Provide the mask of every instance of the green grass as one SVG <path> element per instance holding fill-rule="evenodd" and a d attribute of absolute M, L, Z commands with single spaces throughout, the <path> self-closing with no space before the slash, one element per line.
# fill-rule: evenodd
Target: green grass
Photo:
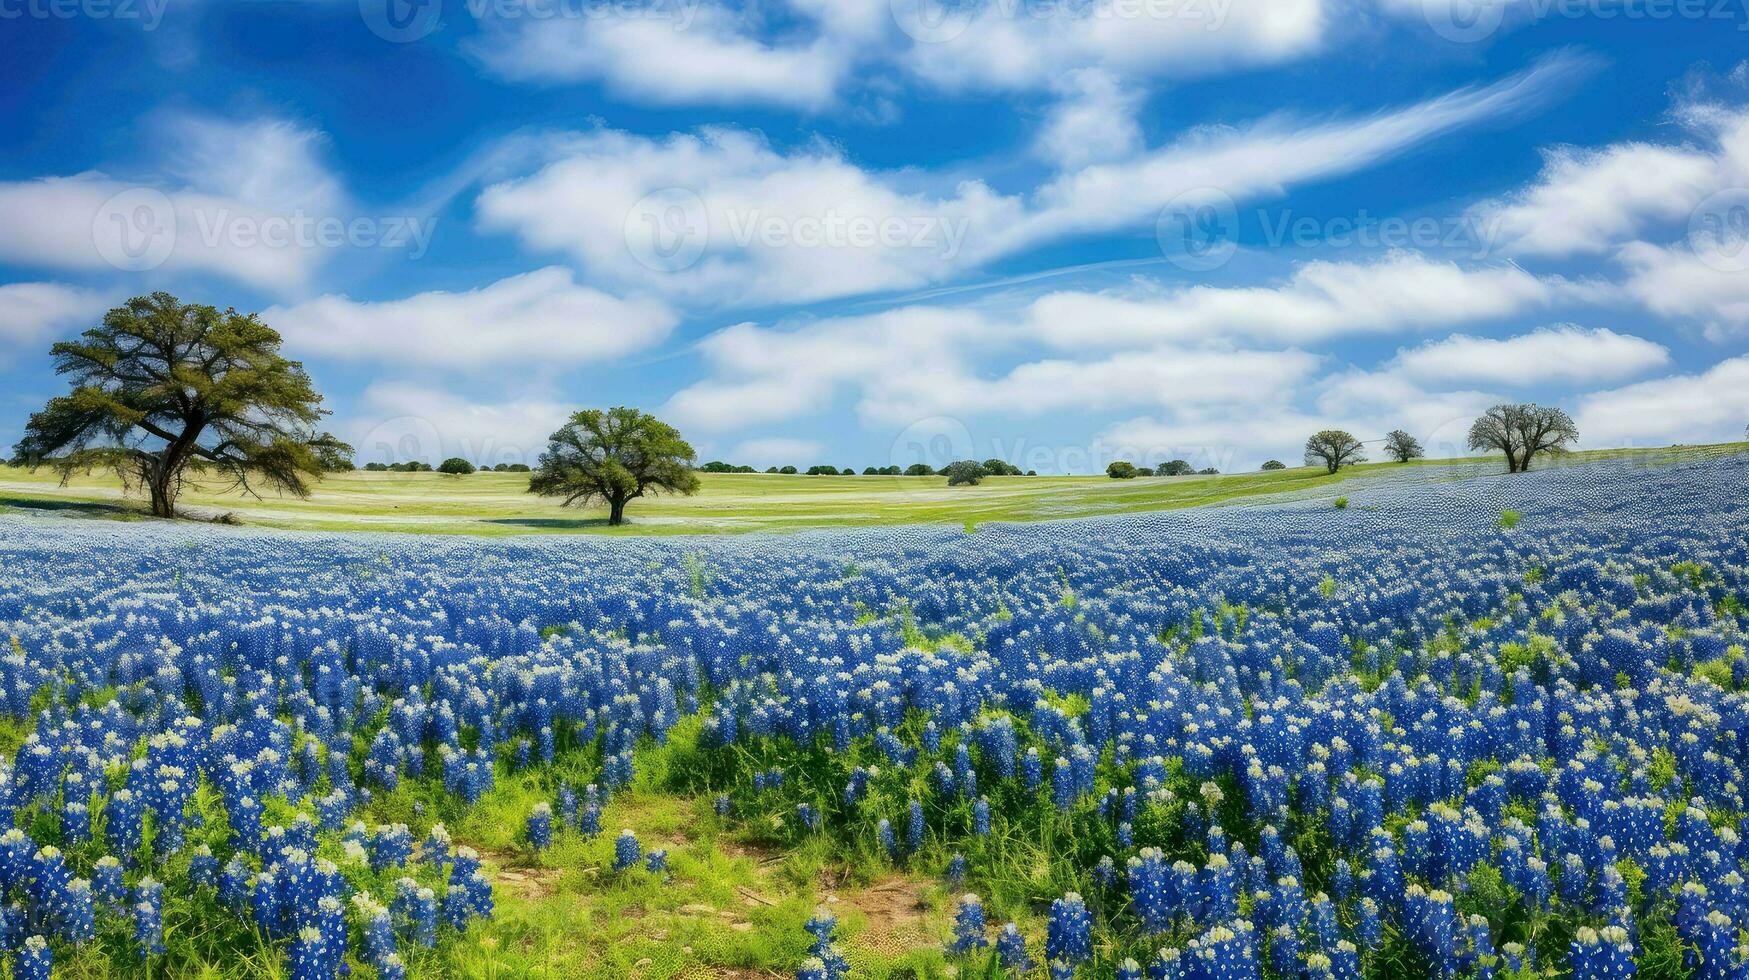
<path fill-rule="evenodd" d="M 627 526 L 610 528 L 601 509 L 568 509 L 526 493 L 526 474 L 349 473 L 328 476 L 306 500 L 270 495 L 256 499 L 197 485 L 186 490 L 180 504 L 189 517 L 213 519 L 227 514 L 249 525 L 312 530 L 370 530 L 479 535 L 550 533 L 661 534 L 796 530 L 801 528 L 927 524 L 958 526 L 970 533 L 991 521 L 1032 521 L 1134 513 L 1200 506 L 1280 494 L 1336 498 L 1374 479 L 1458 479 L 1497 472 L 1495 459 L 1358 465 L 1330 475 L 1317 467 L 1252 473 L 1114 480 L 1104 477 L 991 477 L 975 487 L 947 487 L 945 477 L 818 477 L 757 474 L 701 474 L 702 492 L 692 497 L 655 497 L 632 502 Z M 146 519 L 141 503 L 126 496 L 114 476 L 93 473 L 60 486 L 54 473 L 0 466 L 0 507 L 126 520 Z M 1749 443 L 1716 446 L 1576 453 L 1549 466 L 1616 460 L 1639 466 L 1747 450 Z"/>

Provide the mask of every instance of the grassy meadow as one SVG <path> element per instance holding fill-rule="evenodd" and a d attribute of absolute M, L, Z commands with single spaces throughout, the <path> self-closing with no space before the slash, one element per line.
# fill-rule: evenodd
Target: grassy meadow
<path fill-rule="evenodd" d="M 693 497 L 659 496 L 632 501 L 626 526 L 608 527 L 605 508 L 570 508 L 526 493 L 528 474 L 484 472 L 461 476 L 436 473 L 352 472 L 327 475 L 306 500 L 268 493 L 258 498 L 197 482 L 184 490 L 178 507 L 191 517 L 287 529 L 342 531 L 371 530 L 487 536 L 538 533 L 693 534 L 917 524 L 968 526 L 997 521 L 1037 521 L 1166 510 L 1281 495 L 1338 497 L 1348 481 L 1384 478 L 1455 479 L 1487 474 L 1501 467 L 1496 458 L 1358 464 L 1332 475 L 1311 466 L 1264 472 L 1114 480 L 1104 476 L 989 477 L 974 487 L 948 487 L 945 477 L 833 476 L 700 473 L 702 490 Z M 53 471 L 0 466 L 0 506 L 123 519 L 146 516 L 142 502 L 125 492 L 116 476 L 100 472 L 78 477 L 63 486 Z M 1574 465 L 1611 458 L 1632 465 L 1742 451 L 1749 443 L 1644 450 L 1612 450 L 1576 453 L 1538 465 Z"/>

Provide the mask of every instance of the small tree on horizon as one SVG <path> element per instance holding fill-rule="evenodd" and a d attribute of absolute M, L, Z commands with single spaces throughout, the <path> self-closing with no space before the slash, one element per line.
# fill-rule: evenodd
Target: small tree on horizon
<path fill-rule="evenodd" d="M 608 410 L 588 409 L 573 414 L 568 422 L 552 435 L 530 480 L 529 493 L 561 497 L 563 506 L 600 500 L 609 507 L 609 525 L 623 525 L 626 504 L 635 498 L 666 492 L 690 495 L 698 491 L 699 481 L 691 466 L 697 454 L 673 427 L 635 408 L 617 407 Z"/>
<path fill-rule="evenodd" d="M 469 461 L 459 457 L 451 457 L 442 461 L 437 468 L 438 472 L 451 475 L 465 475 L 475 473 L 476 467 Z"/>
<path fill-rule="evenodd" d="M 1285 464 L 1279 460 L 1271 459 L 1266 461 L 1261 465 L 1260 469 L 1264 471 L 1282 470 L 1286 468 Z"/>
<path fill-rule="evenodd" d="M 951 463 L 942 469 L 942 473 L 948 477 L 948 486 L 978 485 L 986 474 L 985 470 L 982 465 L 973 460 L 961 460 Z"/>
<path fill-rule="evenodd" d="M 1110 463 L 1106 469 L 1108 477 L 1115 479 L 1134 479 L 1138 474 L 1137 468 L 1130 462 L 1121 460 Z"/>
<path fill-rule="evenodd" d="M 1561 409 L 1525 403 L 1496 405 L 1474 421 L 1469 434 L 1468 448 L 1475 450 L 1498 450 L 1506 456 L 1509 474 L 1528 470 L 1535 455 L 1539 453 L 1563 454 L 1569 451 L 1568 444 L 1577 440 L 1578 431 L 1571 418 Z"/>
<path fill-rule="evenodd" d="M 1364 447 L 1352 434 L 1342 430 L 1322 430 L 1308 438 L 1304 451 L 1305 465 L 1324 465 L 1329 474 L 1335 474 L 1342 466 L 1365 461 Z"/>
<path fill-rule="evenodd" d="M 156 292 L 109 310 L 100 325 L 51 348 L 57 374 L 69 376 L 71 389 L 31 416 L 13 452 L 13 463 L 33 469 L 46 463 L 60 471 L 63 480 L 99 467 L 115 469 L 128 489 L 145 487 L 155 516 L 175 517 L 176 502 L 191 466 L 229 480 L 229 487 L 258 498 L 258 485 L 299 497 L 308 496 L 310 480 L 351 457 L 351 448 L 314 426 L 327 412 L 301 364 L 280 355 L 281 336 L 255 315 L 182 302 L 167 292 Z"/>
<path fill-rule="evenodd" d="M 1389 432 L 1385 438 L 1385 451 L 1388 457 L 1398 463 L 1406 463 L 1411 460 L 1424 457 L 1425 453 L 1417 439 L 1404 431 L 1399 429 Z"/>

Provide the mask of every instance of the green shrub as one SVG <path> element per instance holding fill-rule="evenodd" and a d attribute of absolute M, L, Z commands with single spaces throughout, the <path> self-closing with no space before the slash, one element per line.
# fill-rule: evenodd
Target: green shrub
<path fill-rule="evenodd" d="M 452 457 L 444 460 L 438 467 L 439 472 L 452 475 L 465 475 L 473 473 L 477 470 L 472 463 L 460 457 Z"/>
<path fill-rule="evenodd" d="M 1504 529 L 1510 529 L 1516 526 L 1520 521 L 1522 516 L 1519 512 L 1512 510 L 1503 510 L 1499 522 L 1499 526 Z"/>
<path fill-rule="evenodd" d="M 1349 502 L 1348 498 L 1345 496 L 1335 498 L 1333 503 L 1335 508 L 1340 510 L 1347 509 Z"/>

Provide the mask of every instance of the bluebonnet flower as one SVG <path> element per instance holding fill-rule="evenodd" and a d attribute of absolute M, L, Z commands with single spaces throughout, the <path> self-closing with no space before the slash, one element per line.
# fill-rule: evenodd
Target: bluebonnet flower
<path fill-rule="evenodd" d="M 955 953 L 963 953 L 982 948 L 988 945 L 985 933 L 985 917 L 982 903 L 977 895 L 968 893 L 959 899 L 954 928 L 955 937 L 949 948 Z"/>
<path fill-rule="evenodd" d="M 46 941 L 40 936 L 33 935 L 25 939 L 15 955 L 12 974 L 14 980 L 50 980 L 52 973 L 52 954 Z"/>
<path fill-rule="evenodd" d="M 553 814 L 550 805 L 544 802 L 538 802 L 534 806 L 527 820 L 526 833 L 530 845 L 536 850 L 545 850 L 551 846 L 553 831 Z"/>
<path fill-rule="evenodd" d="M 1137 856 L 1130 858 L 1127 864 L 1127 872 L 1131 903 L 1144 928 L 1150 932 L 1161 932 L 1168 928 L 1174 910 L 1168 895 L 1168 873 L 1162 852 L 1156 848 L 1143 848 Z"/>
<path fill-rule="evenodd" d="M 999 933 L 996 942 L 996 950 L 1000 965 L 1016 974 L 1023 974 L 1032 970 L 1034 965 L 1029 955 L 1024 937 L 1015 923 L 1011 922 L 1005 924 Z"/>
<path fill-rule="evenodd" d="M 897 843 L 890 822 L 885 818 L 881 818 L 877 825 L 877 840 L 883 852 L 891 859 L 897 857 Z"/>
<path fill-rule="evenodd" d="M 1071 891 L 1052 903 L 1047 932 L 1046 955 L 1048 960 L 1080 963 L 1091 957 L 1091 917 L 1080 895 Z"/>
<path fill-rule="evenodd" d="M 957 886 L 963 883 L 966 872 L 966 860 L 963 854 L 956 852 L 951 855 L 943 875 L 950 886 Z"/>
<path fill-rule="evenodd" d="M 1117 965 L 1115 976 L 1116 980 L 1144 980 L 1140 965 L 1132 958 L 1126 958 Z"/>
<path fill-rule="evenodd" d="M 653 849 L 645 856 L 646 870 L 656 875 L 666 875 L 668 870 L 667 859 L 667 851 L 663 849 Z"/>
<path fill-rule="evenodd" d="M 159 955 L 166 951 L 163 941 L 162 898 L 161 888 L 150 887 L 150 879 L 145 879 L 137 886 L 134 906 L 135 940 L 148 955 Z"/>
<path fill-rule="evenodd" d="M 923 810 L 921 802 L 917 800 L 911 800 L 908 809 L 907 838 L 907 848 L 910 853 L 915 853 L 922 849 L 925 833 L 925 823 Z"/>
<path fill-rule="evenodd" d="M 623 829 L 615 842 L 613 870 L 618 871 L 624 871 L 636 865 L 641 856 L 641 848 L 635 835 L 630 828 Z"/>
<path fill-rule="evenodd" d="M 974 803 L 973 812 L 973 831 L 979 836 L 987 836 L 991 833 L 990 816 L 990 805 L 988 799 L 980 796 Z"/>

